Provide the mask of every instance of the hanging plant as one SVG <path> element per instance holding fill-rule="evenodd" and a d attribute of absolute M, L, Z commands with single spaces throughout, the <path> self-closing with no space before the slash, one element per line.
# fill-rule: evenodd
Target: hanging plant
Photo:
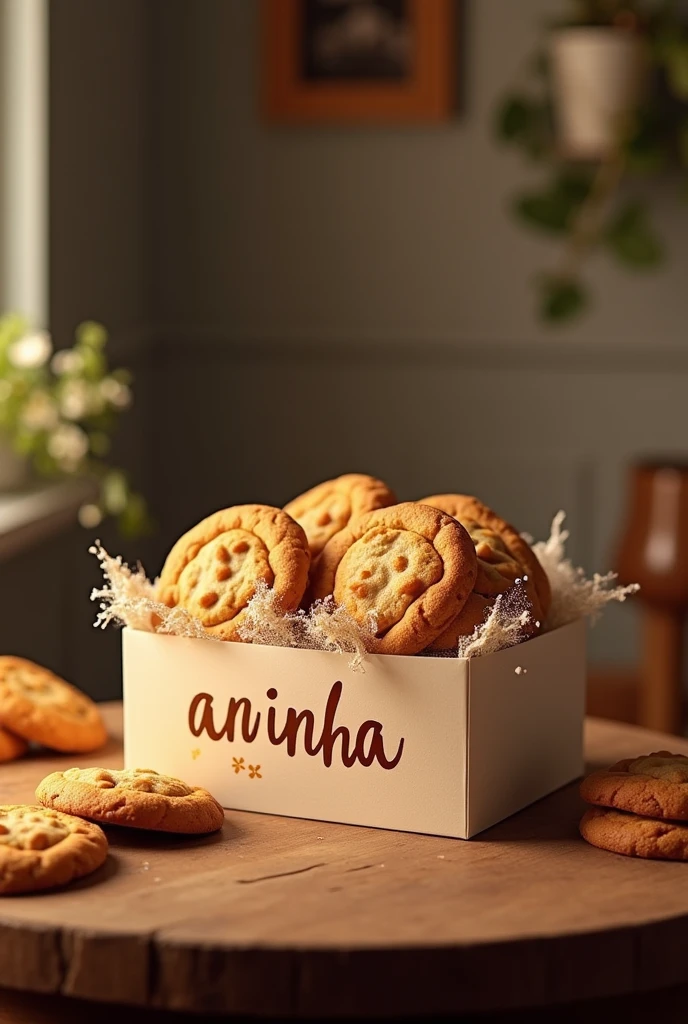
<path fill-rule="evenodd" d="M 45 332 L 30 332 L 23 318 L 13 315 L 0 316 L 0 435 L 37 475 L 46 478 L 86 478 L 98 483 L 98 496 L 94 501 L 83 506 L 78 515 L 83 526 L 94 529 L 106 515 L 115 517 L 122 534 L 136 535 L 146 531 L 149 525 L 146 502 L 131 486 L 126 473 L 109 461 L 111 438 L 120 414 L 131 405 L 131 376 L 126 369 L 109 370 L 105 351 L 108 335 L 101 325 L 88 321 L 77 328 L 74 347 L 53 352 L 51 337 Z"/>
<path fill-rule="evenodd" d="M 529 161 L 542 168 L 541 185 L 513 198 L 513 212 L 524 226 L 561 241 L 560 261 L 536 279 L 539 316 L 548 323 L 563 323 L 579 315 L 589 301 L 585 263 L 594 252 L 603 251 L 628 271 L 654 270 L 665 260 L 665 246 L 652 221 L 649 204 L 637 190 L 637 182 L 668 171 L 680 171 L 678 192 L 688 199 L 688 25 L 681 18 L 677 0 L 572 0 L 570 18 L 547 28 L 545 44 L 528 65 L 524 83 L 501 102 L 497 118 L 497 137 L 521 150 Z"/>

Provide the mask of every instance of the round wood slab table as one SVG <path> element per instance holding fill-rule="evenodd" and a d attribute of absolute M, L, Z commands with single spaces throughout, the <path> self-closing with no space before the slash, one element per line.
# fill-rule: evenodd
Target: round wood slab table
<path fill-rule="evenodd" d="M 20 1000 L 42 997 L 6 993 L 7 1008 L 0 997 L 0 1021 L 78 1020 L 81 1004 L 65 996 L 131 1006 L 123 1020 L 139 1020 L 135 1007 L 145 1007 L 151 1023 L 159 1018 L 152 1010 L 301 1018 L 453 1015 L 506 1012 L 505 1021 L 524 1008 L 533 1008 L 527 1019 L 540 1020 L 537 1009 L 584 1000 L 605 1000 L 606 1006 L 641 1005 L 645 992 L 657 1008 L 660 991 L 688 985 L 688 864 L 643 861 L 605 853 L 582 842 L 576 829 L 583 807 L 574 784 L 468 841 L 229 811 L 222 832 L 206 838 L 184 838 L 110 828 L 111 853 L 105 865 L 90 877 L 54 893 L 0 898 L 0 987 L 46 994 L 28 1016 L 21 1016 Z M 586 748 L 590 768 L 664 747 L 688 754 L 688 742 L 614 723 L 592 720 L 587 723 Z M 45 774 L 69 764 L 93 764 L 92 758 L 59 758 L 46 753 L 0 767 L 3 803 L 32 802 L 35 785 Z M 94 760 L 104 766 L 122 766 L 121 708 L 105 705 L 112 741 Z M 88 1012 L 102 1020 L 117 1019 L 102 1005 Z M 73 1008 L 69 1016 L 57 1015 L 66 1002 Z M 53 999 L 54 1016 L 40 1016 Z"/>

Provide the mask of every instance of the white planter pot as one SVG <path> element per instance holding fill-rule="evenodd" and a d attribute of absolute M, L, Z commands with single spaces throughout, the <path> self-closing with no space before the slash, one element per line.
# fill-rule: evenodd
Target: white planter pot
<path fill-rule="evenodd" d="M 16 490 L 23 487 L 28 483 L 30 474 L 27 462 L 15 453 L 7 442 L 0 439 L 0 493 Z"/>
<path fill-rule="evenodd" d="M 647 65 L 645 46 L 641 38 L 621 29 L 609 28 L 569 28 L 553 33 L 550 44 L 554 105 L 559 147 L 563 156 L 576 159 L 599 159 L 607 155 L 617 142 L 627 117 L 637 105 L 645 85 Z"/>

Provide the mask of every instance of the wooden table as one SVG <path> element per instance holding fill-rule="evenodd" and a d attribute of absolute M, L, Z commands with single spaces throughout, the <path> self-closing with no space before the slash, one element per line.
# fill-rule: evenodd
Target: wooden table
<path fill-rule="evenodd" d="M 230 811 L 221 834 L 194 840 L 110 829 L 111 855 L 98 873 L 57 893 L 0 899 L 0 987 L 165 1010 L 302 1017 L 455 1014 L 549 1006 L 567 1001 L 622 997 L 636 1010 L 649 990 L 652 1008 L 660 1005 L 655 990 L 688 985 L 688 864 L 637 861 L 596 850 L 578 839 L 577 823 L 583 807 L 572 785 L 468 842 Z M 667 746 L 688 753 L 688 743 L 625 725 L 589 720 L 586 743 L 591 766 Z M 0 993 L 0 1022 L 93 1019 L 119 1019 L 121 1013 L 62 999 Z M 1 767 L 2 802 L 31 802 L 35 785 L 44 774 L 68 763 L 88 764 L 88 759 L 63 759 L 45 755 Z M 121 710 L 112 704 L 105 709 L 113 740 L 96 761 L 105 766 L 121 765 Z M 139 1020 L 135 1009 L 122 1019 Z"/>

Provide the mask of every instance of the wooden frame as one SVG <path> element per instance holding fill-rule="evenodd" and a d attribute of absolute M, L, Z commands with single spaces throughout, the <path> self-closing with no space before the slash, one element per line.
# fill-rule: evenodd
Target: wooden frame
<path fill-rule="evenodd" d="M 344 78 L 312 81 L 304 75 L 302 41 L 304 30 L 305 0 L 263 0 L 262 99 L 265 116 L 270 121 L 339 123 L 436 122 L 446 120 L 452 115 L 455 104 L 456 0 L 407 0 L 408 18 L 411 26 L 413 53 L 408 74 L 399 80 L 389 81 Z"/>

